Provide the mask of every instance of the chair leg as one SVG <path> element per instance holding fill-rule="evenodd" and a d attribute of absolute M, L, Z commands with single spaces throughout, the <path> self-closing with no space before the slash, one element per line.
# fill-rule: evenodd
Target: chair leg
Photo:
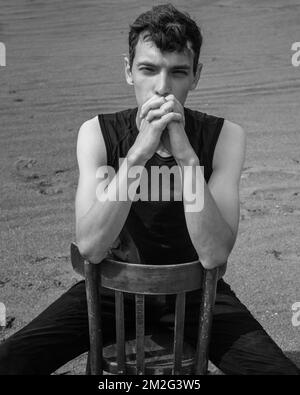
<path fill-rule="evenodd" d="M 197 348 L 196 353 L 195 374 L 202 375 L 206 375 L 208 368 L 208 359 L 210 336 L 212 321 L 214 303 L 215 303 L 216 290 L 218 275 L 218 268 L 210 270 L 204 270 L 203 277 L 203 291 L 201 304 L 200 308 L 200 312 L 199 327 Z"/>
<path fill-rule="evenodd" d="M 176 295 L 175 319 L 174 345 L 174 360 L 173 375 L 178 375 L 182 374 L 182 355 L 183 347 L 184 331 L 185 311 L 185 307 L 186 295 L 184 292 Z"/>
<path fill-rule="evenodd" d="M 137 375 L 145 375 L 145 348 L 144 350 L 145 344 L 145 323 L 144 319 L 145 299 L 144 295 L 140 294 L 135 294 L 136 317 L 136 367 Z"/>
<path fill-rule="evenodd" d="M 86 286 L 87 302 L 88 312 L 89 328 L 90 346 L 89 359 L 88 364 L 89 362 L 90 367 L 89 371 L 91 375 L 102 375 L 102 347 L 101 312 L 101 304 L 100 291 L 98 281 L 98 274 L 99 268 L 97 264 L 93 264 L 86 261 L 84 265 Z"/>
<path fill-rule="evenodd" d="M 90 359 L 90 353 L 89 351 L 87 356 L 86 371 L 86 375 L 91 375 Z"/>

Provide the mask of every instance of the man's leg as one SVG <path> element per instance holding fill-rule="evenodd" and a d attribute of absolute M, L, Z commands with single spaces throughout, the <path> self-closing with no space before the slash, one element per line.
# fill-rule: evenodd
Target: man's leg
<path fill-rule="evenodd" d="M 0 374 L 50 374 L 65 363 L 84 352 L 88 349 L 89 342 L 88 333 L 88 325 L 84 282 L 79 282 L 65 293 L 38 316 L 26 326 L 8 338 L 5 342 L 0 345 Z"/>
<path fill-rule="evenodd" d="M 89 341 L 87 307 L 85 288 L 85 282 L 81 281 L 72 287 L 38 316 L 32 322 L 0 344 L 0 374 L 50 374 L 69 361 L 88 350 L 89 346 Z M 104 292 L 101 299 L 103 330 L 103 342 L 104 344 L 114 341 L 115 331 L 114 298 L 112 292 Z M 132 308 L 130 304 L 125 303 L 126 314 L 125 316 L 130 321 L 126 321 L 126 325 L 132 321 L 131 316 Z"/>
<path fill-rule="evenodd" d="M 229 286 L 222 279 L 218 283 L 216 301 L 213 316 L 209 359 L 226 374 L 245 375 L 272 375 L 299 374 L 300 370 L 287 358 L 249 311 L 239 300 Z M 199 308 L 199 300 L 194 292 L 194 295 L 188 295 L 187 300 L 187 317 L 188 321 L 186 325 L 185 332 L 193 344 L 197 335 L 198 323 L 197 311 Z"/>

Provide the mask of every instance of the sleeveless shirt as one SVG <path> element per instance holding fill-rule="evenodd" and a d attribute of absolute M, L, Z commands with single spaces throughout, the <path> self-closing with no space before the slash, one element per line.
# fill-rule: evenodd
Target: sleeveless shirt
<path fill-rule="evenodd" d="M 137 259 L 133 258 L 137 263 L 152 264 L 175 264 L 198 260 L 198 255 L 191 241 L 186 224 L 183 201 L 174 200 L 174 178 L 170 176 L 170 201 L 163 200 L 161 190 L 158 200 L 154 201 L 150 199 L 133 201 L 124 226 L 121 232 L 125 237 L 119 239 L 109 252 L 114 257 L 118 257 L 117 249 L 121 247 L 120 240 L 127 242 L 127 246 L 131 243 L 137 251 Z M 106 148 L 107 156 L 107 165 L 113 167 L 116 173 L 118 171 L 120 158 L 125 158 L 130 148 L 133 144 L 139 132 L 136 123 L 137 108 L 109 114 L 99 114 L 98 117 Z M 204 179 L 208 182 L 212 172 L 212 165 L 214 150 L 225 119 L 189 109 L 184 107 L 185 123 L 185 131 L 192 147 L 199 159 L 200 165 L 204 167 Z M 146 162 L 145 167 L 150 175 L 151 168 L 166 166 L 170 168 L 177 165 L 173 156 L 163 157 L 156 153 Z M 151 177 L 148 177 L 148 191 L 151 191 Z"/>

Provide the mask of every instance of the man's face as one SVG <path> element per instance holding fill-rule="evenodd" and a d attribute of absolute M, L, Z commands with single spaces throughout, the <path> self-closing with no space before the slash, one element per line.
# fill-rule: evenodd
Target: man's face
<path fill-rule="evenodd" d="M 126 62 L 126 77 L 128 82 L 134 86 L 137 103 L 139 108 L 154 95 L 166 96 L 172 93 L 183 106 L 189 91 L 195 88 L 199 79 L 200 73 L 200 69 L 194 76 L 193 69 L 193 62 L 194 54 L 190 47 L 181 52 L 161 52 L 152 41 L 144 41 L 141 37 L 136 46 L 135 55 L 132 66 L 132 70 L 130 71 L 128 60 Z"/>

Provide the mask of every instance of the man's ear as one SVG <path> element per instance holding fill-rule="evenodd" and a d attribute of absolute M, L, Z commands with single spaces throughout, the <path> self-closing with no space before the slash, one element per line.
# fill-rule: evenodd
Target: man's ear
<path fill-rule="evenodd" d="M 193 82 L 191 86 L 191 90 L 194 90 L 197 86 L 199 80 L 203 65 L 202 63 L 198 63 L 196 73 L 195 73 Z"/>
<path fill-rule="evenodd" d="M 127 56 L 125 56 L 124 59 L 125 74 L 126 80 L 129 85 L 133 85 L 134 84 L 132 76 L 132 72 L 131 72 L 129 60 Z"/>

